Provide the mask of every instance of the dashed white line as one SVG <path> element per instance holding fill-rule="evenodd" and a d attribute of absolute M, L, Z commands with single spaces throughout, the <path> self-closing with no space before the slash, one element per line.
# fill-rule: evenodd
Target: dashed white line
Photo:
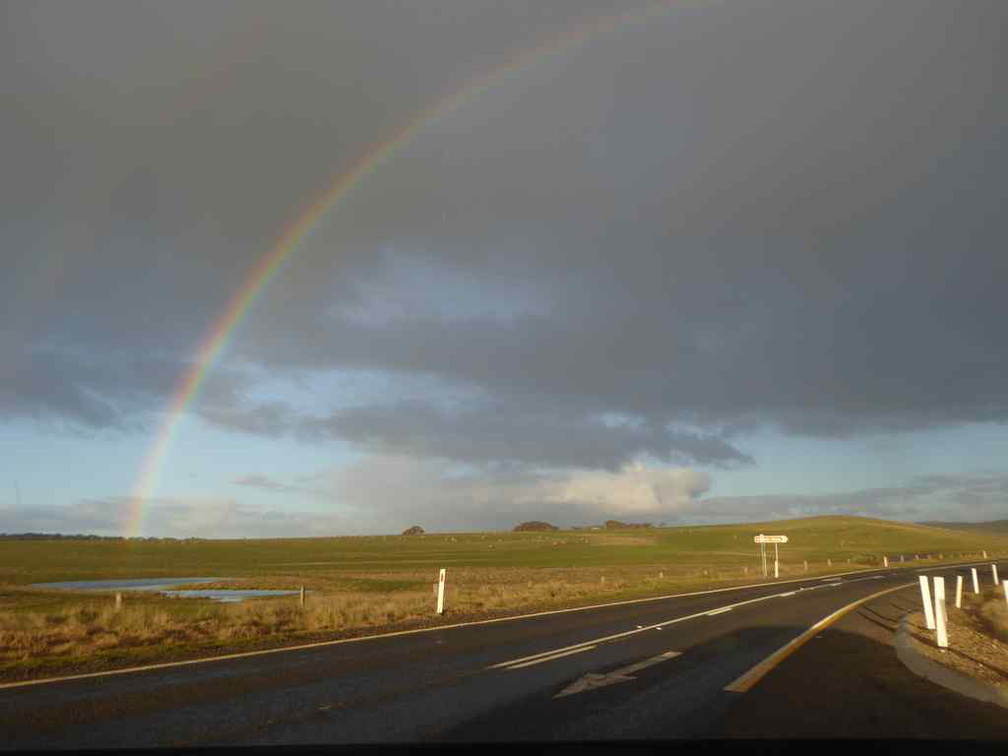
<path fill-rule="evenodd" d="M 519 669 L 551 661 L 560 658 L 594 649 L 596 645 L 588 645 L 590 646 L 580 647 L 529 661 L 523 663 L 511 665 L 506 669 Z"/>

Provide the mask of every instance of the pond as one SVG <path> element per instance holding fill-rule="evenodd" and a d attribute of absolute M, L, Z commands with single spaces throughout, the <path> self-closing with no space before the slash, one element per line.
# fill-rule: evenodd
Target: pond
<path fill-rule="evenodd" d="M 180 577 L 178 578 L 155 578 L 53 582 L 32 584 L 30 587 L 79 591 L 156 591 L 166 596 L 190 598 L 207 598 L 213 600 L 232 603 L 255 597 L 266 596 L 297 595 L 298 590 L 228 589 L 195 589 L 177 590 L 174 586 L 219 582 L 234 579 L 217 577 Z"/>

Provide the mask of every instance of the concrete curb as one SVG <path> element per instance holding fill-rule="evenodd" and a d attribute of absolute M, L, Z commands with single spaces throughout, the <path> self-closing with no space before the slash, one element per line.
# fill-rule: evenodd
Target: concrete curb
<path fill-rule="evenodd" d="M 996 704 L 1008 709 L 1008 690 L 973 678 L 956 670 L 948 668 L 918 652 L 914 646 L 915 642 L 907 629 L 906 614 L 900 620 L 895 642 L 896 656 L 911 672 L 932 682 L 962 695 L 982 701 Z"/>

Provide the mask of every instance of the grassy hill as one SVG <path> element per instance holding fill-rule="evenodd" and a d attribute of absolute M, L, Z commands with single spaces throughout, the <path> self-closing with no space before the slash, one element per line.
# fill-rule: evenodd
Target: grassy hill
<path fill-rule="evenodd" d="M 324 538 L 173 541 L 7 541 L 0 551 L 0 584 L 20 584 L 57 580 L 175 576 L 244 577 L 270 581 L 304 580 L 338 584 L 351 576 L 358 581 L 373 573 L 427 573 L 440 567 L 486 570 L 517 569 L 570 569 L 655 568 L 676 573 L 699 569 L 739 569 L 759 564 L 759 550 L 752 537 L 760 532 L 789 535 L 790 542 L 781 547 L 781 561 L 786 570 L 805 560 L 815 564 L 831 561 L 866 565 L 879 563 L 883 555 L 938 553 L 1008 552 L 1008 535 L 854 517 L 836 516 L 736 525 L 593 531 L 455 533 L 402 536 L 363 536 Z"/>
<path fill-rule="evenodd" d="M 1008 535 L 1008 519 L 981 522 L 947 522 L 937 521 L 920 523 L 926 526 L 945 529 L 964 530 L 996 534 L 1001 534 Z"/>

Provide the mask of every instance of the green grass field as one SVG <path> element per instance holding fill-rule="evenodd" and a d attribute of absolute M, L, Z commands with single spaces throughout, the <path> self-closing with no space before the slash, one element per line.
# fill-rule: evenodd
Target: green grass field
<path fill-rule="evenodd" d="M 3 541 L 0 545 L 0 678 L 15 679 L 69 671 L 101 669 L 133 663 L 362 633 L 382 628 L 411 626 L 762 581 L 756 533 L 785 533 L 791 540 L 781 548 L 781 579 L 880 566 L 883 555 L 947 560 L 1008 553 L 1008 537 L 1000 534 L 938 528 L 853 517 L 822 517 L 757 524 L 612 531 L 562 531 L 542 533 L 466 533 L 335 538 L 177 541 Z M 308 589 L 308 599 L 302 609 L 296 597 L 259 599 L 236 605 L 127 593 L 122 609 L 116 612 L 111 595 L 58 592 L 30 588 L 30 582 L 174 576 L 236 578 L 231 587 Z M 432 587 L 440 567 L 448 568 L 445 616 L 434 619 Z"/>

